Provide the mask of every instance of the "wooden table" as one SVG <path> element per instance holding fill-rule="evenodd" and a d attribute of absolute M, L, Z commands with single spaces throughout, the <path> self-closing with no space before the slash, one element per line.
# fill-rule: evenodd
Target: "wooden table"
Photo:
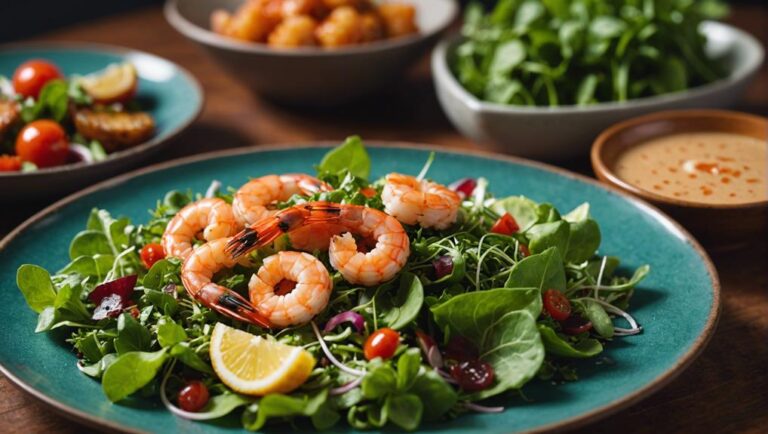
<path fill-rule="evenodd" d="M 175 32 L 163 19 L 160 8 L 154 7 L 119 16 L 81 24 L 41 36 L 36 40 L 90 41 L 121 45 L 148 51 L 180 63 L 200 79 L 206 92 L 206 107 L 199 121 L 154 160 L 159 161 L 210 150 L 273 143 L 318 140 L 339 140 L 350 134 L 360 134 L 365 138 L 421 142 L 461 148 L 478 147 L 458 134 L 444 117 L 435 98 L 426 60 L 412 71 L 404 82 L 394 78 L 390 90 L 351 109 L 296 111 L 264 102 L 234 81 L 199 48 Z M 723 310 L 717 332 L 703 355 L 683 374 L 660 392 L 629 408 L 585 428 L 581 432 L 669 433 L 686 432 L 723 432 L 756 433 L 768 431 L 768 246 L 760 243 L 747 251 L 714 256 L 723 286 Z M 49 433 L 84 433 L 93 431 L 60 416 L 17 389 L 0 375 L 0 432 Z M 741 6 L 734 11 L 731 21 L 755 35 L 768 46 L 768 6 Z M 739 109 L 768 115 L 768 65 L 764 67 Z M 4 234 L 37 210 L 30 207 L 22 207 L 10 213 L 6 210 L 0 217 L 0 236 Z M 560 163 L 567 168 L 592 175 L 586 156 L 580 159 Z M 11 282 L 5 282 L 3 290 L 15 290 Z"/>

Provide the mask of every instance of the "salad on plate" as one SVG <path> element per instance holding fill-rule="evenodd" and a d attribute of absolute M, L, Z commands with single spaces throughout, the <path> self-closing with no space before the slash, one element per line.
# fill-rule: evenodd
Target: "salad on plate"
<path fill-rule="evenodd" d="M 223 189 L 216 180 L 206 192 L 170 191 L 160 200 L 145 222 L 134 222 L 94 208 L 83 230 L 71 240 L 68 265 L 52 272 L 28 263 L 18 268 L 17 283 L 30 308 L 39 314 L 36 332 L 66 328 L 74 354 L 73 363 L 84 375 L 100 380 L 106 397 L 114 403 L 130 399 L 159 400 L 173 415 L 198 421 L 238 417 L 245 429 L 257 430 L 269 423 L 286 423 L 323 430 L 343 423 L 357 429 L 373 429 L 391 425 L 410 431 L 427 422 L 458 417 L 467 412 L 502 412 L 505 408 L 486 402 L 491 396 L 520 395 L 529 381 L 574 381 L 578 377 L 571 360 L 598 356 L 614 340 L 643 331 L 628 311 L 635 287 L 650 270 L 644 265 L 628 277 L 617 272 L 619 258 L 598 253 L 602 234 L 586 203 L 564 214 L 551 205 L 520 196 L 495 198 L 486 179 L 460 179 L 447 186 L 428 180 L 433 153 L 419 174 L 392 174 L 370 180 L 372 163 L 360 138 L 352 137 L 328 152 L 317 167 L 317 174 L 275 174 L 253 178 L 238 189 Z"/>

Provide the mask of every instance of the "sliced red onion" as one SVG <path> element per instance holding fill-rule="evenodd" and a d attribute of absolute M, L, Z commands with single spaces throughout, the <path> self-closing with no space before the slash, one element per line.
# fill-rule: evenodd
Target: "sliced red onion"
<path fill-rule="evenodd" d="M 471 196 L 474 190 L 477 185 L 477 181 L 472 178 L 463 178 L 449 185 L 449 188 L 455 191 L 464 199 Z"/>
<path fill-rule="evenodd" d="M 361 332 L 364 328 L 365 321 L 363 316 L 355 312 L 351 311 L 347 311 L 336 315 L 329 320 L 326 324 L 323 330 L 324 333 L 327 333 L 331 331 L 339 325 L 343 323 L 348 322 L 355 328 L 357 332 Z"/>
<path fill-rule="evenodd" d="M 348 367 L 342 363 L 331 353 L 324 340 L 316 324 L 312 320 L 311 325 L 321 347 L 329 361 L 336 366 L 341 370 L 349 374 L 361 377 L 365 375 L 365 371 L 360 370 Z"/>
<path fill-rule="evenodd" d="M 478 412 L 483 413 L 499 413 L 504 411 L 504 407 L 500 406 L 493 407 L 485 406 L 469 402 L 464 402 L 463 404 L 465 408 Z"/>
<path fill-rule="evenodd" d="M 93 163 L 94 161 L 93 155 L 89 148 L 81 144 L 75 143 L 70 143 L 69 148 L 70 153 L 74 155 L 78 160 L 87 163 Z"/>
<path fill-rule="evenodd" d="M 346 384 L 336 388 L 330 389 L 329 394 L 333 396 L 336 395 L 341 395 L 346 393 L 358 387 L 363 381 L 363 377 L 360 377 Z"/>
<path fill-rule="evenodd" d="M 131 275 L 98 285 L 88 296 L 89 300 L 96 305 L 92 319 L 98 320 L 117 317 L 130 302 L 130 298 L 137 281 L 137 275 Z"/>
<path fill-rule="evenodd" d="M 432 261 L 435 276 L 435 280 L 438 280 L 446 276 L 451 274 L 453 271 L 454 265 L 452 257 L 447 255 L 443 255 Z"/>
<path fill-rule="evenodd" d="M 439 349 L 433 338 L 429 335 L 421 331 L 416 332 L 418 344 L 425 356 L 428 362 L 434 369 L 438 370 L 444 366 L 444 363 Z"/>

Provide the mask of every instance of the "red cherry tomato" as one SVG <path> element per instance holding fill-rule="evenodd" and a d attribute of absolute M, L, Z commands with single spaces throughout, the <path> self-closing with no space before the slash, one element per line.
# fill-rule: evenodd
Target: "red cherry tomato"
<path fill-rule="evenodd" d="M 16 140 L 16 154 L 20 157 L 22 161 L 29 161 L 41 168 L 46 167 L 50 167 L 65 164 L 69 155 L 69 146 L 65 131 L 59 124 L 51 120 L 41 119 L 32 122 L 26 125 L 19 133 Z"/>
<path fill-rule="evenodd" d="M 574 313 L 569 316 L 569 318 L 561 323 L 564 332 L 571 335 L 577 335 L 588 331 L 592 329 L 592 323 L 577 313 Z"/>
<path fill-rule="evenodd" d="M 43 60 L 29 60 L 18 67 L 13 75 L 12 82 L 15 92 L 26 97 L 30 97 L 37 98 L 41 90 L 47 82 L 56 79 L 62 79 L 63 76 L 57 67 L 51 63 Z"/>
<path fill-rule="evenodd" d="M 364 355 L 367 360 L 371 360 L 377 357 L 384 359 L 392 358 L 398 346 L 400 336 L 398 332 L 389 328 L 381 328 L 370 335 L 366 341 L 364 347 Z"/>
<path fill-rule="evenodd" d="M 151 243 L 146 245 L 141 249 L 140 254 L 141 259 L 144 265 L 147 269 L 151 268 L 156 262 L 164 258 L 165 254 L 162 245 L 157 243 Z"/>
<path fill-rule="evenodd" d="M 479 356 L 479 352 L 474 343 L 463 337 L 458 335 L 453 335 L 445 347 L 444 354 L 446 358 L 455 360 L 460 362 L 477 359 Z"/>
<path fill-rule="evenodd" d="M 457 381 L 460 388 L 466 391 L 476 391 L 483 390 L 489 387 L 493 384 L 494 376 L 494 371 L 491 365 L 479 359 L 475 359 L 462 362 L 450 367 L 450 375 Z"/>
<path fill-rule="evenodd" d="M 178 405 L 182 410 L 190 412 L 196 412 L 205 407 L 209 399 L 209 393 L 207 388 L 201 381 L 191 381 L 179 392 L 178 401 Z"/>
<path fill-rule="evenodd" d="M 365 187 L 360 190 L 361 194 L 367 198 L 372 198 L 376 196 L 377 192 L 374 188 L 369 187 Z"/>
<path fill-rule="evenodd" d="M 531 255 L 530 251 L 527 245 L 521 244 L 519 245 L 519 249 L 523 257 L 527 257 Z"/>
<path fill-rule="evenodd" d="M 22 163 L 21 159 L 17 156 L 9 155 L 0 155 L 0 172 L 12 172 L 21 170 Z"/>
<path fill-rule="evenodd" d="M 506 213 L 497 220 L 491 228 L 489 232 L 505 235 L 510 235 L 515 233 L 519 231 L 519 226 L 513 217 L 508 213 Z"/>
<path fill-rule="evenodd" d="M 558 321 L 564 321 L 568 319 L 571 314 L 571 304 L 567 297 L 561 292 L 555 289 L 547 289 L 543 295 L 543 304 L 546 311 L 552 318 Z"/>

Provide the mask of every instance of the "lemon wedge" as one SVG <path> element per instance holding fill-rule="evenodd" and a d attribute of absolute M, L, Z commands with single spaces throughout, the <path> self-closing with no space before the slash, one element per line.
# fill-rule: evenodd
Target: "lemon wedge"
<path fill-rule="evenodd" d="M 79 82 L 83 89 L 96 102 L 107 104 L 115 102 L 124 102 L 132 98 L 136 90 L 138 82 L 138 76 L 135 67 L 130 63 L 122 63 L 118 64 L 112 64 L 102 71 L 82 77 Z"/>
<path fill-rule="evenodd" d="M 287 393 L 297 388 L 307 380 L 316 362 L 313 356 L 302 348 L 283 344 L 217 323 L 212 334 L 210 344 L 210 357 L 214 370 L 222 382 L 237 392 L 250 395 L 263 395 L 271 393 Z"/>

